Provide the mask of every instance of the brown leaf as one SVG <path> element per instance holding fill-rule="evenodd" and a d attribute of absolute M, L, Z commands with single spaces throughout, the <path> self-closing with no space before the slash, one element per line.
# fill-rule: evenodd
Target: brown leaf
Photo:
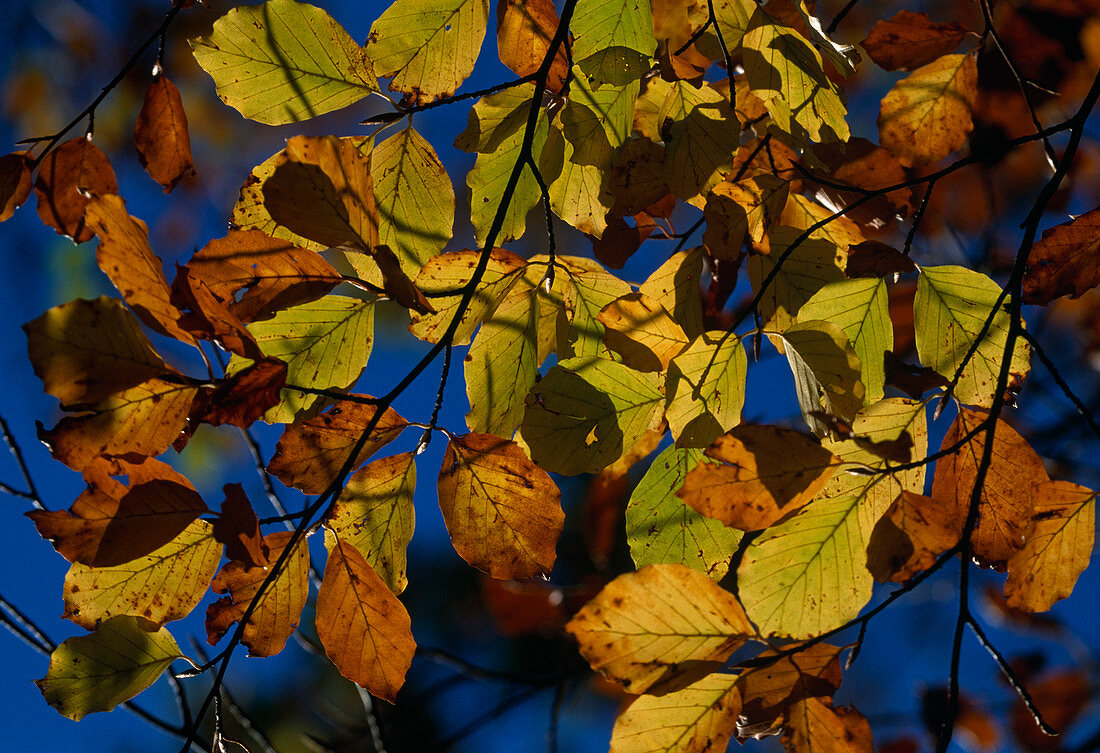
<path fill-rule="evenodd" d="M 789 186 L 787 182 L 772 175 L 760 175 L 734 183 L 725 181 L 715 186 L 707 196 L 704 212 L 707 228 L 704 234 L 703 242 L 708 252 L 715 257 L 728 260 L 738 259 L 746 239 L 758 244 L 762 253 L 767 251 L 767 229 L 777 222 L 787 201 Z"/>
<path fill-rule="evenodd" d="M 1066 295 L 1076 299 L 1100 283 L 1100 209 L 1095 209 L 1067 222 L 1045 230 L 1040 239 L 1032 246 L 1023 282 L 1023 299 L 1024 303 L 1045 305 L 1056 298 Z"/>
<path fill-rule="evenodd" d="M 831 699 L 841 682 L 840 648 L 820 643 L 769 664 L 745 670 L 736 682 L 742 696 L 742 711 L 738 723 L 738 739 L 743 739 L 777 730 L 787 719 L 794 705 L 807 698 Z M 775 651 L 764 651 L 756 659 L 765 659 L 773 655 Z"/>
<path fill-rule="evenodd" d="M 1041 459 L 1023 437 L 1002 420 L 997 419 L 991 461 L 980 495 L 980 519 L 971 537 L 972 552 L 975 558 L 989 567 L 1003 572 L 1009 560 L 1024 544 L 1024 535 L 1032 513 L 1031 487 L 1049 480 Z M 986 431 L 978 433 L 954 452 L 937 461 L 931 495 L 937 503 L 952 508 L 954 516 L 966 518 L 986 440 Z M 989 417 L 985 411 L 963 407 L 946 434 L 941 449 L 949 448 Z"/>
<path fill-rule="evenodd" d="M 608 188 L 614 198 L 614 203 L 610 215 L 619 216 L 635 215 L 670 195 L 670 189 L 664 175 L 663 160 L 664 151 L 663 147 L 646 138 L 631 136 L 613 156 L 611 169 L 607 177 Z"/>
<path fill-rule="evenodd" d="M 954 720 L 954 724 L 961 737 L 967 738 L 964 747 L 986 752 L 997 747 L 998 739 L 997 725 L 993 717 L 983 708 L 967 695 L 959 694 L 957 702 L 957 710 Z M 926 730 L 934 738 L 939 734 L 948 712 L 948 689 L 943 687 L 936 687 L 925 690 L 921 697 L 922 717 Z"/>
<path fill-rule="evenodd" d="M 134 140 L 142 165 L 156 182 L 163 186 L 165 193 L 169 193 L 182 178 L 192 176 L 195 172 L 192 158 L 188 125 L 179 90 L 166 76 L 157 75 L 146 90 L 144 102 L 136 120 Z"/>
<path fill-rule="evenodd" d="M 97 264 L 119 291 L 123 298 L 145 324 L 158 333 L 195 345 L 193 337 L 179 326 L 178 321 L 183 313 L 170 300 L 171 292 L 159 258 L 149 246 L 148 226 L 141 220 L 128 214 L 124 200 L 116 195 L 93 195 L 88 201 L 85 218 L 86 225 L 101 239 L 96 254 Z"/>
<path fill-rule="evenodd" d="M 343 676 L 365 688 L 373 695 L 394 702 L 411 664 L 416 646 L 411 631 L 410 617 L 404 607 L 354 546 L 338 539 L 331 551 L 317 598 L 316 615 L 316 629 L 326 654 Z"/>
<path fill-rule="evenodd" d="M 862 45 L 873 61 L 887 71 L 915 69 L 932 62 L 938 58 L 953 51 L 970 31 L 960 23 L 935 23 L 924 13 L 901 10 L 888 20 L 881 20 L 876 23 Z"/>
<path fill-rule="evenodd" d="M 902 583 L 930 567 L 939 556 L 957 543 L 961 535 L 965 518 L 959 518 L 959 509 L 942 505 L 928 497 L 903 490 L 873 530 L 868 547 L 868 568 L 879 582 L 891 581 Z"/>
<path fill-rule="evenodd" d="M 854 137 L 846 142 L 829 142 L 815 145 L 814 154 L 829 170 L 827 177 L 830 183 L 848 184 L 862 191 L 847 191 L 824 185 L 819 186 L 817 198 L 828 197 L 830 205 L 843 208 L 859 199 L 864 199 L 866 191 L 875 191 L 904 182 L 909 177 L 905 169 L 887 150 L 863 138 Z M 912 206 L 911 189 L 903 188 L 873 198 L 850 210 L 845 216 L 859 223 L 877 228 L 887 225 L 899 214 L 905 215 Z"/>
<path fill-rule="evenodd" d="M 116 566 L 146 555 L 172 540 L 208 508 L 187 479 L 165 464 L 146 457 L 141 464 L 123 463 L 119 470 L 130 478 L 129 487 L 113 479 L 101 468 L 89 468 L 84 474 L 89 486 L 75 501 L 69 511 L 32 511 L 25 514 L 34 521 L 39 534 L 51 541 L 57 551 L 70 561 L 96 567 Z"/>
<path fill-rule="evenodd" d="M 818 698 L 811 697 L 801 701 L 791 709 L 782 740 L 784 747 L 791 753 L 875 753 L 869 721 L 853 707 L 834 707 L 829 703 Z"/>
<path fill-rule="evenodd" d="M 704 454 L 720 463 L 703 462 L 690 472 L 677 496 L 700 513 L 743 531 L 762 530 L 805 505 L 824 487 L 840 461 L 809 437 L 801 433 L 773 426 L 744 424 L 736 427 L 713 443 Z"/>
<path fill-rule="evenodd" d="M 14 214 L 15 210 L 25 202 L 29 196 L 32 186 L 32 177 L 28 152 L 22 151 L 0 156 L 0 222 L 6 221 Z"/>
<path fill-rule="evenodd" d="M 231 560 L 237 560 L 248 568 L 265 567 L 271 563 L 270 550 L 261 533 L 259 521 L 241 485 L 237 483 L 223 485 L 225 500 L 221 506 L 220 512 L 213 525 L 213 534 L 216 540 L 225 546 L 226 556 Z"/>
<path fill-rule="evenodd" d="M 118 186 L 114 171 L 107 157 L 87 137 L 77 137 L 61 144 L 47 155 L 40 165 L 35 185 L 39 216 L 43 222 L 60 234 L 68 236 L 77 244 L 93 238 L 93 231 L 85 225 L 85 209 L 88 202 L 88 194 L 118 194 Z"/>
<path fill-rule="evenodd" d="M 402 269 L 397 257 L 388 245 L 382 244 L 373 247 L 369 254 L 377 264 L 383 278 L 383 285 L 386 295 L 403 307 L 424 315 L 435 313 L 435 309 L 424 295 Z"/>
<path fill-rule="evenodd" d="M 316 300 L 326 294 L 342 280 L 340 274 L 316 252 L 254 230 L 231 232 L 224 237 L 210 241 L 188 261 L 189 279 L 201 279 L 215 295 L 229 302 L 229 310 L 245 323 L 268 318 L 281 310 Z"/>
<path fill-rule="evenodd" d="M 565 519 L 560 503 L 560 493 L 548 473 L 534 464 L 517 444 L 490 434 L 469 434 L 452 437 L 442 463 L 438 481 L 439 502 L 454 548 L 466 562 L 496 578 L 509 579 L 530 578 L 551 572 L 556 556 L 556 547 Z"/>
<path fill-rule="evenodd" d="M 950 386 L 950 381 L 931 368 L 914 366 L 903 361 L 889 351 L 885 353 L 886 384 L 894 386 L 903 391 L 914 399 L 920 399 L 923 394 L 930 390 Z M 913 337 L 910 332 L 910 343 Z M 894 319 L 895 326 L 899 323 Z"/>
<path fill-rule="evenodd" d="M 309 590 L 308 576 L 309 566 L 308 548 L 305 541 L 301 539 L 260 598 L 243 630 L 242 642 L 250 649 L 249 654 L 258 657 L 271 656 L 280 652 L 297 627 Z M 206 625 L 209 645 L 215 645 L 231 626 L 242 619 L 262 584 L 272 571 L 269 567 L 249 567 L 238 561 L 231 561 L 225 565 L 212 582 L 211 589 L 218 594 L 229 594 L 207 607 Z M 267 535 L 264 539 L 272 563 L 276 562 L 290 541 L 293 532 L 283 531 Z"/>
<path fill-rule="evenodd" d="M 180 326 L 199 338 L 216 342 L 228 350 L 245 358 L 256 361 L 263 360 L 264 355 L 254 337 L 247 329 L 245 324 L 229 307 L 232 300 L 216 294 L 203 279 L 192 277 L 190 267 L 178 266 L 172 289 L 172 302 L 185 312 L 179 320 Z"/>
<path fill-rule="evenodd" d="M 278 443 L 267 470 L 286 484 L 310 494 L 321 494 L 334 481 L 366 427 L 378 410 L 376 406 L 348 401 L 340 401 L 322 414 L 312 419 L 288 426 Z M 353 470 L 380 448 L 397 438 L 408 422 L 388 407 L 351 465 Z"/>
<path fill-rule="evenodd" d="M 308 239 L 331 247 L 355 243 L 364 248 L 372 248 L 378 244 L 378 231 L 373 182 L 370 171 L 370 139 L 297 136 L 288 140 L 286 148 L 277 158 L 274 172 L 263 184 L 264 204 L 273 219 L 291 231 Z"/>
<path fill-rule="evenodd" d="M 621 269 L 626 262 L 657 229 L 657 223 L 645 212 L 634 215 L 635 224 L 631 226 L 623 218 L 611 216 L 607 217 L 607 225 L 601 238 L 592 238 L 593 254 L 598 261 L 610 268 Z"/>
<path fill-rule="evenodd" d="M 848 278 L 878 278 L 909 273 L 916 271 L 916 266 L 908 257 L 888 244 L 875 240 L 868 240 L 849 247 L 848 259 L 845 272 Z"/>
<path fill-rule="evenodd" d="M 498 0 L 496 9 L 497 19 L 497 40 L 498 52 L 501 62 L 521 77 L 534 74 L 540 67 L 559 24 L 559 17 L 552 0 Z M 569 63 L 565 44 L 558 49 L 547 78 L 547 88 L 555 94 L 560 91 L 568 74 Z"/>
<path fill-rule="evenodd" d="M 219 380 L 213 389 L 200 392 L 191 413 L 192 420 L 216 426 L 226 424 L 247 428 L 262 417 L 267 410 L 280 403 L 282 390 L 285 385 L 287 372 L 287 363 L 273 358 L 258 361 L 224 379 Z"/>

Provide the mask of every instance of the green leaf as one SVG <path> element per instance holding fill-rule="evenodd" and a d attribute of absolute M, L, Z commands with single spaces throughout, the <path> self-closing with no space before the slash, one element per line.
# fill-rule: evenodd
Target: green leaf
<path fill-rule="evenodd" d="M 887 285 L 883 279 L 863 278 L 830 283 L 816 293 L 798 310 L 799 321 L 826 320 L 840 327 L 848 337 L 861 364 L 861 377 L 865 390 L 864 402 L 869 405 L 882 399 L 885 376 L 884 352 L 893 350 L 893 328 L 889 317 Z"/>
<path fill-rule="evenodd" d="M 759 309 L 767 329 L 782 331 L 794 324 L 796 315 L 804 304 L 819 290 L 829 283 L 843 280 L 847 254 L 831 241 L 820 238 L 808 238 L 795 247 L 783 262 L 761 299 Z M 770 254 L 750 254 L 747 264 L 748 274 L 754 293 L 759 291 L 763 282 L 797 238 L 803 233 L 796 228 L 780 226 L 768 231 Z"/>
<path fill-rule="evenodd" d="M 747 372 L 747 359 L 740 338 L 718 331 L 706 333 L 697 338 L 681 353 L 674 358 L 669 366 L 666 386 L 667 400 L 666 416 L 678 447 L 707 447 L 715 438 L 739 424 L 744 403 Z"/>
<path fill-rule="evenodd" d="M 415 455 L 410 452 L 375 460 L 352 475 L 332 507 L 326 525 L 335 537 L 350 544 L 357 549 L 394 594 L 400 594 L 407 585 L 406 567 L 407 563 L 406 551 L 413 534 L 415 519 L 413 496 L 416 480 Z"/>
<path fill-rule="evenodd" d="M 366 45 L 366 51 L 374 65 L 377 75 L 391 77 L 390 90 L 408 93 L 414 102 L 428 102 L 453 93 L 472 72 L 487 29 L 489 0 L 397 0 L 373 23 Z"/>
<path fill-rule="evenodd" d="M 196 61 L 214 79 L 220 99 L 246 117 L 271 126 L 306 120 L 350 105 L 378 90 L 377 82 L 362 49 L 325 10 L 293 0 L 269 0 L 262 5 L 234 7 L 215 22 L 210 36 L 190 40 Z"/>
<path fill-rule="evenodd" d="M 727 51 L 731 54 L 735 52 L 749 26 L 749 22 L 758 6 L 754 0 L 711 0 L 711 5 Z M 712 29 L 708 29 L 696 44 L 697 48 L 705 55 L 714 60 L 723 60 L 723 55 L 717 36 Z"/>
<path fill-rule="evenodd" d="M 813 431 L 820 436 L 829 432 L 829 424 L 821 418 L 821 413 L 850 422 L 864 403 L 864 386 L 860 380 L 861 365 L 845 333 L 835 323 L 817 320 L 801 322 L 785 330 L 782 336 L 786 343 L 785 351 L 794 376 L 799 404 L 805 419 Z"/>
<path fill-rule="evenodd" d="M 700 247 L 675 253 L 651 274 L 649 278 L 639 287 L 639 292 L 653 299 L 662 305 L 680 325 L 690 339 L 703 333 L 702 310 L 702 299 L 700 289 L 700 280 L 703 268 L 703 253 Z"/>
<path fill-rule="evenodd" d="M 110 710 L 133 697 L 151 685 L 174 660 L 183 656 L 171 634 L 166 629 L 148 630 L 140 617 L 120 616 L 101 623 L 91 635 L 70 637 L 53 651 L 46 677 L 36 682 L 47 702 L 65 717 L 78 721 L 90 713 Z"/>
<path fill-rule="evenodd" d="M 552 368 L 527 397 L 522 433 L 533 460 L 547 470 L 565 475 L 598 472 L 623 456 L 658 419 L 663 400 L 657 373 L 635 371 L 622 364 L 602 358 L 583 357 L 563 360 Z"/>
<path fill-rule="evenodd" d="M 679 563 L 708 574 L 717 581 L 727 574 L 730 560 L 742 537 L 742 532 L 724 526 L 721 522 L 701 515 L 676 496 L 688 473 L 703 460 L 702 450 L 668 447 L 656 457 L 630 497 L 626 509 L 626 534 L 632 557 L 637 568 L 656 563 Z"/>
<path fill-rule="evenodd" d="M 665 177 L 672 192 L 681 199 L 702 207 L 707 193 L 723 179 L 721 170 L 728 169 L 739 146 L 739 127 L 735 115 L 730 111 L 728 98 L 706 84 L 698 88 L 685 81 L 675 81 L 672 86 L 658 113 L 657 121 L 665 135 Z"/>
<path fill-rule="evenodd" d="M 467 152 L 486 154 L 494 153 L 506 139 L 522 129 L 528 117 L 532 98 L 535 94 L 535 86 L 532 82 L 489 94 L 479 99 L 470 110 L 467 117 L 467 127 L 456 137 L 453 146 Z"/>
<path fill-rule="evenodd" d="M 569 98 L 561 114 L 561 125 L 566 139 L 572 147 L 572 161 L 579 165 L 591 165 L 606 169 L 610 164 L 613 151 L 619 148 L 631 135 L 633 123 L 634 107 L 639 89 L 639 81 L 633 80 L 622 86 L 605 85 L 594 89 L 594 82 L 575 66 L 574 77 L 570 86 Z"/>
<path fill-rule="evenodd" d="M 570 275 L 570 283 L 565 290 L 563 316 L 558 318 L 558 353 L 561 358 L 588 356 L 611 358 L 611 352 L 603 342 L 605 327 L 597 318 L 601 310 L 613 301 L 632 292 L 630 284 L 599 268 Z"/>
<path fill-rule="evenodd" d="M 650 3 L 643 0 L 579 0 L 570 25 L 575 38 L 572 50 L 573 58 L 582 71 L 598 84 L 624 85 L 637 78 L 650 68 L 652 55 L 656 48 Z"/>
<path fill-rule="evenodd" d="M 762 9 L 757 9 L 742 40 L 744 65 L 751 91 L 764 102 L 770 114 L 783 131 L 797 135 L 794 124 L 802 127 L 814 142 L 846 140 L 849 136 L 843 92 L 825 73 L 821 57 L 813 45 L 793 29 L 781 24 Z"/>
<path fill-rule="evenodd" d="M 330 295 L 320 300 L 280 311 L 273 318 L 251 324 L 248 328 L 259 344 L 264 355 L 277 358 L 287 363 L 287 384 L 306 388 L 343 390 L 354 384 L 365 367 L 373 346 L 374 303 L 341 296 Z M 289 423 L 319 403 L 323 397 L 287 387 L 282 390 L 280 404 L 267 411 L 263 419 L 270 423 Z M 247 367 L 251 362 L 234 355 L 226 371 L 231 375 Z"/>
<path fill-rule="evenodd" d="M 537 379 L 539 304 L 537 291 L 532 288 L 506 298 L 477 334 L 465 359 L 466 389 L 471 408 L 466 418 L 468 426 L 472 432 L 508 437 L 521 424 L 525 407 L 524 398 Z"/>
<path fill-rule="evenodd" d="M 559 128 L 552 126 L 539 160 L 539 169 L 544 181 L 548 182 L 548 190 L 550 205 L 554 213 L 566 223 L 591 236 L 601 238 L 607 225 L 606 217 L 615 201 L 607 185 L 607 173 L 606 168 L 591 164 L 580 164 L 574 144 L 567 140 Z"/>
<path fill-rule="evenodd" d="M 917 350 L 922 363 L 950 380 L 954 378 L 968 351 L 978 339 L 986 320 L 992 317 L 992 323 L 960 375 L 954 394 L 961 403 L 986 407 L 991 406 L 1007 340 L 1011 317 L 1005 309 L 993 310 L 1002 289 L 987 276 L 960 266 L 922 267 L 914 302 L 914 324 Z M 1009 384 L 1024 378 L 1029 370 L 1029 345 L 1021 338 L 1017 338 L 1009 373 Z"/>

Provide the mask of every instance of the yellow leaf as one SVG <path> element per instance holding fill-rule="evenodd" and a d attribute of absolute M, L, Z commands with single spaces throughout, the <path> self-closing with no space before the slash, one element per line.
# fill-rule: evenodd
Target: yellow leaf
<path fill-rule="evenodd" d="M 923 164 L 939 160 L 962 147 L 973 128 L 972 113 L 977 95 L 978 71 L 974 56 L 967 54 L 948 54 L 920 68 L 896 84 L 882 101 L 878 120 L 880 143 L 906 166 Z"/>
<path fill-rule="evenodd" d="M 848 253 L 827 239 L 811 237 L 801 242 L 787 255 L 761 298 L 760 311 L 767 329 L 782 331 L 793 325 L 798 311 L 816 292 L 829 283 L 842 280 Z M 747 264 L 749 279 L 754 292 L 759 291 L 764 281 L 803 232 L 793 228 L 780 226 L 768 231 L 770 250 L 768 254 L 750 254 Z"/>
<path fill-rule="evenodd" d="M 685 687 L 662 695 L 642 695 L 632 701 L 616 720 L 612 733 L 610 753 L 705 753 L 725 750 L 736 727 L 741 704 L 739 693 L 734 686 L 739 675 L 729 673 L 712 673 Z"/>
<path fill-rule="evenodd" d="M 681 327 L 660 304 L 641 293 L 630 293 L 608 304 L 596 318 L 605 328 L 604 340 L 610 349 L 622 357 L 624 364 L 637 371 L 664 371 L 675 356 L 688 345 L 688 339 Z"/>
<path fill-rule="evenodd" d="M 704 447 L 740 422 L 745 396 L 745 382 L 747 374 L 747 359 L 740 338 L 717 331 L 701 335 L 673 359 L 669 367 L 666 382 L 666 416 L 678 447 Z"/>

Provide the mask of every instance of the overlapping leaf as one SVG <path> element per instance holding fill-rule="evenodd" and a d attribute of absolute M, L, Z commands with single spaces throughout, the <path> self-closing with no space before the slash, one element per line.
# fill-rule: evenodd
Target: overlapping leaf
<path fill-rule="evenodd" d="M 935 23 L 926 14 L 902 9 L 889 19 L 877 21 L 862 44 L 863 47 L 874 62 L 886 70 L 911 70 L 931 63 L 954 50 L 969 31 L 960 23 Z"/>
<path fill-rule="evenodd" d="M 738 146 L 738 130 L 735 116 L 730 112 L 728 99 L 711 86 L 695 87 L 683 80 L 674 82 L 656 116 L 665 137 L 665 177 L 672 192 L 681 199 L 702 206 L 709 191 L 722 180 L 722 170 L 729 167 Z"/>
<path fill-rule="evenodd" d="M 613 352 L 620 356 L 624 364 L 637 371 L 664 371 L 672 360 L 688 345 L 688 339 L 681 327 L 660 304 L 641 293 L 630 293 L 611 302 L 600 311 L 596 319 L 605 327 L 604 341 Z"/>
<path fill-rule="evenodd" d="M 535 74 L 549 50 L 550 44 L 560 21 L 558 14 L 551 0 L 505 0 L 497 5 L 497 43 L 500 60 L 520 77 Z M 557 51 L 548 76 L 547 87 L 554 92 L 560 91 L 567 76 L 569 63 L 565 44 Z"/>
<path fill-rule="evenodd" d="M 860 377 L 861 365 L 846 335 L 840 327 L 830 321 L 812 320 L 796 323 L 783 332 L 784 349 L 794 377 L 797 398 L 804 418 L 816 434 L 822 435 L 827 431 L 826 416 L 850 421 L 864 404 L 865 389 Z"/>
<path fill-rule="evenodd" d="M 1099 265 L 1096 258 L 1100 252 L 1100 210 L 1093 210 L 1043 232 L 1041 239 L 1034 243 L 1028 257 L 1028 268 L 1023 279 L 1023 302 L 1033 304 L 1046 304 L 1060 296 L 1068 295 L 1076 299 L 1100 283 Z"/>
<path fill-rule="evenodd" d="M 466 418 L 468 426 L 472 432 L 509 436 L 522 422 L 525 405 L 524 398 L 537 379 L 540 305 L 538 293 L 534 288 L 508 297 L 482 326 L 465 359 L 466 389 L 471 408 Z"/>
<path fill-rule="evenodd" d="M 39 167 L 34 186 L 39 217 L 48 226 L 79 244 L 93 238 L 93 232 L 85 223 L 85 211 L 90 195 L 118 194 L 118 185 L 114 171 L 107 157 L 89 138 L 77 137 L 61 144 L 47 154 Z"/>
<path fill-rule="evenodd" d="M 906 165 L 930 163 L 947 156 L 961 147 L 973 128 L 972 113 L 977 92 L 977 66 L 973 56 L 949 54 L 921 67 L 895 85 L 883 100 L 878 120 L 880 143 Z"/>
<path fill-rule="evenodd" d="M 650 67 L 651 57 L 656 47 L 650 4 L 639 0 L 614 0 L 608 3 L 597 0 L 581 0 L 577 5 L 570 26 L 575 38 L 571 56 L 586 74 L 596 82 L 614 85 L 622 85 L 636 78 Z"/>
<path fill-rule="evenodd" d="M 32 187 L 32 175 L 27 152 L 17 152 L 0 156 L 0 222 L 4 222 L 12 217 L 16 209 L 26 201 L 30 194 Z"/>
<path fill-rule="evenodd" d="M 683 330 L 686 336 L 694 339 L 703 333 L 702 314 L 702 299 L 700 293 L 700 279 L 703 269 L 703 255 L 701 247 L 675 253 L 665 262 L 657 268 L 639 288 L 639 292 L 661 304 Z"/>
<path fill-rule="evenodd" d="M 777 267 L 779 258 L 786 256 L 760 301 L 760 312 L 768 328 L 782 331 L 794 324 L 796 315 L 802 306 L 819 290 L 829 283 L 842 281 L 847 252 L 828 240 L 820 238 L 809 238 L 794 245 L 803 232 L 791 227 L 776 227 L 768 233 L 770 252 L 766 254 L 751 254 L 747 264 L 748 275 L 754 291 L 759 291 L 765 279 Z"/>
<path fill-rule="evenodd" d="M 666 385 L 666 417 L 678 447 L 704 447 L 739 423 L 745 399 L 745 385 L 748 363 L 740 338 L 721 332 L 709 332 L 698 337 L 685 349 L 673 358 L 668 370 Z"/>
<path fill-rule="evenodd" d="M 611 739 L 610 753 L 703 753 L 725 749 L 737 726 L 737 719 L 740 709 L 740 695 L 734 686 L 739 677 L 734 673 L 717 673 L 709 674 L 685 687 L 662 695 L 642 695 L 632 701 L 616 720 Z"/>

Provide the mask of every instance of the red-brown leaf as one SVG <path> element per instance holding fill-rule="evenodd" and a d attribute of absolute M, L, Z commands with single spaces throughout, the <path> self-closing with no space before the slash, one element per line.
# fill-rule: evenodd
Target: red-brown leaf
<path fill-rule="evenodd" d="M 216 540 L 224 545 L 228 559 L 239 561 L 248 568 L 265 567 L 271 563 L 269 548 L 261 533 L 259 521 L 240 483 L 233 483 L 224 485 L 225 500 L 222 504 L 220 512 L 213 525 L 213 534 Z"/>
<path fill-rule="evenodd" d="M 533 74 L 538 70 L 542 63 L 559 23 L 559 17 L 552 0 L 497 0 L 497 44 L 501 62 L 521 77 Z M 547 88 L 554 93 L 560 92 L 567 75 L 569 64 L 565 44 L 558 49 L 547 79 Z"/>
<path fill-rule="evenodd" d="M 1100 209 L 1095 209 L 1070 221 L 1045 230 L 1040 240 L 1033 244 L 1028 260 L 1028 266 L 1023 281 L 1023 299 L 1024 303 L 1045 305 L 1056 298 L 1066 295 L 1077 298 L 1100 283 Z"/>
<path fill-rule="evenodd" d="M 876 64 L 888 71 L 901 70 L 912 70 L 927 64 L 940 57 L 953 51 L 970 30 L 958 23 L 935 23 L 924 13 L 901 10 L 890 19 L 878 21 L 862 44 L 867 53 Z"/>
<path fill-rule="evenodd" d="M 223 297 L 215 293 L 204 280 L 191 277 L 189 267 L 177 267 L 177 274 L 172 287 L 172 303 L 187 312 L 179 320 L 180 325 L 199 338 L 214 341 L 230 351 L 251 360 L 262 360 L 264 356 L 258 344 L 243 322 L 229 307 L 233 299 Z"/>
<path fill-rule="evenodd" d="M 230 424 L 243 428 L 247 428 L 281 400 L 281 391 L 286 381 L 287 363 L 273 358 L 258 361 L 238 372 L 219 381 L 214 388 L 200 393 L 191 414 L 191 419 L 213 425 Z"/>
<path fill-rule="evenodd" d="M 136 121 L 134 136 L 135 144 L 142 164 L 152 178 L 164 188 L 165 193 L 169 193 L 181 179 L 194 175 L 194 165 L 192 157 L 188 125 L 179 90 L 165 75 L 154 78 L 146 92 L 144 102 Z"/>
<path fill-rule="evenodd" d="M 13 215 L 15 210 L 25 202 L 29 196 L 32 186 L 32 176 L 27 152 L 16 152 L 0 157 L 0 222 L 6 221 Z"/>
<path fill-rule="evenodd" d="M 62 144 L 47 155 L 40 165 L 35 187 L 39 215 L 43 222 L 61 235 L 65 235 L 80 243 L 91 239 L 94 231 L 85 225 L 85 212 L 89 194 L 118 194 L 118 185 L 114 171 L 107 157 L 86 137 L 77 137 Z"/>

